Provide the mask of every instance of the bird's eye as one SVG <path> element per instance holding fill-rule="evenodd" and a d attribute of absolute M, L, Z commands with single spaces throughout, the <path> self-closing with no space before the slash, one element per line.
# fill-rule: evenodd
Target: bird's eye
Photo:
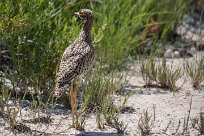
<path fill-rule="evenodd" d="M 82 11 L 79 12 L 80 16 L 85 16 L 84 12 L 80 12 Z"/>

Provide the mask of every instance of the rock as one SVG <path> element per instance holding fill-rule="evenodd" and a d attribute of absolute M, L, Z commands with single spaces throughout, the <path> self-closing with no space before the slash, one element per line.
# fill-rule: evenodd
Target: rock
<path fill-rule="evenodd" d="M 181 35 L 182 27 L 181 26 L 176 29 L 176 33 L 179 35 Z"/>
<path fill-rule="evenodd" d="M 199 27 L 196 31 L 197 36 L 198 35 L 201 35 L 201 29 Z"/>
<path fill-rule="evenodd" d="M 199 41 L 200 37 L 199 35 L 195 34 L 194 34 L 192 38 L 192 41 L 196 42 Z"/>
<path fill-rule="evenodd" d="M 192 33 L 196 33 L 197 32 L 195 28 L 193 27 L 191 27 L 190 30 Z"/>
<path fill-rule="evenodd" d="M 5 78 L 5 74 L 1 71 L 0 72 L 0 86 L 1 88 L 2 84 L 5 84 L 6 87 L 10 89 L 13 89 L 13 87 L 12 83 L 10 79 Z"/>
<path fill-rule="evenodd" d="M 179 51 L 174 51 L 173 57 L 176 58 L 180 58 L 180 54 Z"/>
<path fill-rule="evenodd" d="M 0 126 L 5 126 L 5 122 L 3 118 L 0 118 Z"/>
<path fill-rule="evenodd" d="M 30 106 L 30 102 L 27 100 L 23 100 L 21 104 L 22 108 L 29 107 Z"/>
<path fill-rule="evenodd" d="M 204 36 L 204 30 L 201 30 L 201 35 Z"/>
<path fill-rule="evenodd" d="M 180 35 L 182 35 L 182 36 L 186 34 L 187 31 L 185 27 L 183 27 L 182 26 Z"/>
<path fill-rule="evenodd" d="M 3 72 L 1 70 L 0 72 L 0 77 L 4 77 L 5 76 Z"/>
<path fill-rule="evenodd" d="M 172 58 L 173 53 L 171 49 L 167 49 L 165 53 L 164 52 L 164 57 L 167 58 Z"/>
<path fill-rule="evenodd" d="M 10 99 L 7 104 L 9 106 L 13 107 L 14 105 L 14 104 Z"/>
<path fill-rule="evenodd" d="M 184 26 L 187 25 L 186 21 L 182 21 L 182 25 Z"/>
<path fill-rule="evenodd" d="M 195 47 L 191 47 L 190 50 L 191 53 L 193 54 L 197 52 L 197 49 Z"/>
<path fill-rule="evenodd" d="M 184 15 L 184 22 L 188 23 L 187 24 L 195 26 L 196 23 L 194 18 L 188 15 Z"/>
<path fill-rule="evenodd" d="M 189 57 L 193 57 L 193 54 L 189 51 L 188 50 L 185 56 Z"/>
<path fill-rule="evenodd" d="M 13 87 L 12 83 L 10 79 L 6 79 L 5 77 L 5 86 L 9 88 L 9 89 L 13 89 Z"/>
<path fill-rule="evenodd" d="M 191 27 L 189 24 L 187 24 L 183 27 L 185 27 L 186 31 L 189 31 Z"/>
<path fill-rule="evenodd" d="M 187 40 L 191 40 L 194 34 L 190 31 L 188 31 L 185 36 L 186 41 Z"/>

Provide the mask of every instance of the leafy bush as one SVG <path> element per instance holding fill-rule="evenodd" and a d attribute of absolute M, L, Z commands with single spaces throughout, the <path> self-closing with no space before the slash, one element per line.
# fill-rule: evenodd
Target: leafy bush
<path fill-rule="evenodd" d="M 15 81 L 20 85 L 26 82 L 26 86 L 40 86 L 40 90 L 44 92 L 49 92 L 54 84 L 55 74 L 59 63 L 60 57 L 65 48 L 71 44 L 77 36 L 81 27 L 81 23 L 74 17 L 73 12 L 77 11 L 81 8 L 89 8 L 93 10 L 95 15 L 95 18 L 93 30 L 93 40 L 97 50 L 97 59 L 100 65 L 104 65 L 111 68 L 111 70 L 120 68 L 120 64 L 122 64 L 127 56 L 132 55 L 137 55 L 138 48 L 145 41 L 143 38 L 144 29 L 149 27 L 152 19 L 153 19 L 161 30 L 155 36 L 162 40 L 168 32 L 173 29 L 178 20 L 185 10 L 185 0 L 177 1 L 168 0 L 159 2 L 155 0 L 141 0 L 135 1 L 129 0 L 123 1 L 113 0 L 109 1 L 105 0 L 101 1 L 85 1 L 81 0 L 77 1 L 63 0 L 58 1 L 40 0 L 34 1 L 12 0 L 10 1 L 0 1 L 0 12 L 1 16 L 0 25 L 0 50 L 1 64 L 0 67 L 1 70 L 10 69 Z M 7 67 L 4 65 L 10 65 Z"/>
<path fill-rule="evenodd" d="M 97 14 L 100 14 L 96 17 L 100 20 L 106 22 L 106 28 L 103 33 L 104 37 L 101 42 L 97 44 L 98 53 L 98 58 L 102 64 L 107 64 L 111 67 L 116 68 L 123 62 L 128 55 L 134 55 L 138 54 L 138 48 L 141 48 L 140 45 L 146 41 L 143 38 L 144 29 L 149 27 L 149 24 L 151 24 L 151 20 L 155 20 L 161 29 L 158 37 L 158 32 L 154 35 L 160 39 L 165 38 L 169 31 L 173 30 L 177 22 L 182 15 L 185 10 L 186 1 L 183 0 L 179 1 L 172 1 L 168 0 L 159 2 L 155 0 L 138 0 L 136 1 L 130 0 L 123 1 L 113 0 L 110 1 L 104 1 L 96 10 Z M 96 27 L 101 26 L 102 23 L 96 22 Z"/>

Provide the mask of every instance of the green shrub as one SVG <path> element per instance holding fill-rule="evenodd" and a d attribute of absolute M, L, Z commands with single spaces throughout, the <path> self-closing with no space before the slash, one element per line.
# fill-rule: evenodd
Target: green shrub
<path fill-rule="evenodd" d="M 173 29 L 179 19 L 185 10 L 185 0 L 175 1 L 168 0 L 159 2 L 156 0 L 137 0 L 139 1 L 127 0 L 120 1 L 116 0 L 86 1 L 81 0 L 77 1 L 63 0 L 55 1 L 44 0 L 30 1 L 16 0 L 6 1 L 4 0 L 0 2 L 0 12 L 1 16 L 0 25 L 0 42 L 1 44 L 0 49 L 8 51 L 7 56 L 10 60 L 12 65 L 12 69 L 11 73 L 16 76 L 15 80 L 21 79 L 22 83 L 26 81 L 29 86 L 33 86 L 40 85 L 40 89 L 44 91 L 53 86 L 55 77 L 56 69 L 59 63 L 60 57 L 66 47 L 67 47 L 72 43 L 79 33 L 82 24 L 74 17 L 73 12 L 77 11 L 81 8 L 91 8 L 95 14 L 95 18 L 93 30 L 93 40 L 97 50 L 97 59 L 100 64 L 112 68 L 109 70 L 118 69 L 125 60 L 126 57 L 130 55 L 136 56 L 138 49 L 145 40 L 142 39 L 144 29 L 148 27 L 152 19 L 155 20 L 161 29 L 160 33 L 155 34 L 158 39 L 164 39 L 167 33 Z M 4 64 L 0 65 L 0 69 L 5 69 Z M 1 58 L 2 53 L 0 53 Z"/>

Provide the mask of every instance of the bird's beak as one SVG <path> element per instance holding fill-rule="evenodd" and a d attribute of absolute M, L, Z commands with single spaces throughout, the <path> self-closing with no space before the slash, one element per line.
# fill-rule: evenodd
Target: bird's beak
<path fill-rule="evenodd" d="M 84 14 L 80 12 L 74 12 L 74 13 L 78 18 L 83 19 Z"/>
<path fill-rule="evenodd" d="M 74 12 L 74 15 L 80 16 L 80 13 L 78 12 Z"/>

